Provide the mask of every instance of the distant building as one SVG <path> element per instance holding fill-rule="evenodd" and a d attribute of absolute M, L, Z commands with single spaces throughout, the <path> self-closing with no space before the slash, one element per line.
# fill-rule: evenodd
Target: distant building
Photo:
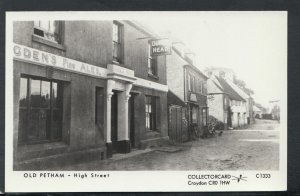
<path fill-rule="evenodd" d="M 258 119 L 261 119 L 262 117 L 263 112 L 262 111 L 261 109 L 254 105 L 253 107 L 254 117 Z"/>
<path fill-rule="evenodd" d="M 240 88 L 235 84 L 234 84 L 232 80 L 228 78 L 225 78 L 226 82 L 239 94 L 242 98 L 246 100 L 246 115 L 247 123 L 249 124 L 254 122 L 253 107 L 253 98 L 249 95 L 246 93 Z"/>
<path fill-rule="evenodd" d="M 210 74 L 210 77 L 208 81 L 208 106 L 210 109 L 210 115 L 216 118 L 225 124 L 225 127 L 239 127 L 244 125 L 247 123 L 246 110 L 247 112 L 246 105 L 246 100 L 237 93 L 225 79 L 223 75 L 219 75 Z"/>

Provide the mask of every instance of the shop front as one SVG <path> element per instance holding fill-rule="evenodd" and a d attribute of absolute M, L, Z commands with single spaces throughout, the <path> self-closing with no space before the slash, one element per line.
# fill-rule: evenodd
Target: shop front
<path fill-rule="evenodd" d="M 204 130 L 207 126 L 208 120 L 208 107 L 204 104 L 203 103 L 205 99 L 204 97 L 203 99 L 203 95 L 191 92 L 189 96 L 188 108 L 189 114 L 189 119 L 190 135 L 190 139 L 192 139 L 194 133 L 191 132 L 195 131 L 192 129 L 196 129 L 197 131 L 197 137 L 199 137 L 203 134 Z"/>
<path fill-rule="evenodd" d="M 159 141 L 168 141 L 167 130 L 167 86 L 135 77 L 133 70 L 114 64 L 108 64 L 106 68 L 95 66 L 14 43 L 13 50 L 13 55 L 14 106 L 14 169 L 41 169 L 51 166 L 69 164 L 103 159 L 111 157 L 113 153 L 129 153 L 132 147 L 139 148 L 155 144 Z"/>

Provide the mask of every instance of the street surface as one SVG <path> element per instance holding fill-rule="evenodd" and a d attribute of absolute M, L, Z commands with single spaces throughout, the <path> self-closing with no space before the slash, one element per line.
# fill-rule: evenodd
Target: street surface
<path fill-rule="evenodd" d="M 279 126 L 278 122 L 269 120 L 256 120 L 256 123 L 240 129 L 224 131 L 222 136 L 217 136 L 210 138 L 192 141 L 167 148 L 163 148 L 147 149 L 143 151 L 138 150 L 126 155 L 114 155 L 114 157 L 122 157 L 101 161 L 96 161 L 88 163 L 56 168 L 52 169 L 59 170 L 121 170 L 125 171 L 144 170 L 227 170 L 279 170 Z"/>

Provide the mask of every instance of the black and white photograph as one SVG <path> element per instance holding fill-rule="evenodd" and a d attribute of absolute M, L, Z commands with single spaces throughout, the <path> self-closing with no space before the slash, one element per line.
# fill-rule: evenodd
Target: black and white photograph
<path fill-rule="evenodd" d="M 284 190 L 286 186 L 287 136 L 287 12 L 282 11 L 262 12 L 214 12 L 87 12 L 8 12 L 6 27 L 6 155 L 7 187 L 13 191 L 27 191 L 26 184 L 41 183 L 32 189 L 38 191 L 51 189 L 45 185 L 50 182 L 56 192 L 66 188 L 90 182 L 88 191 L 104 191 L 121 184 L 118 190 L 158 191 L 167 190 L 222 190 L 231 187 L 235 190 Z M 164 188 L 158 185 L 170 181 Z M 152 177 L 158 181 L 151 184 Z"/>

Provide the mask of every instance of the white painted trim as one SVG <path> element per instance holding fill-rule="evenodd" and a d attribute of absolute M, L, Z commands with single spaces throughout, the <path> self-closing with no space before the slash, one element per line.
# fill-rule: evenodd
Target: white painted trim
<path fill-rule="evenodd" d="M 139 86 L 143 87 L 157 90 L 165 92 L 168 92 L 168 86 L 166 85 L 161 84 L 147 80 L 141 78 L 137 78 L 137 79 L 133 85 L 138 86 Z"/>
<path fill-rule="evenodd" d="M 140 78 L 134 77 L 134 71 L 115 65 L 108 64 L 109 69 L 108 69 L 78 61 L 50 53 L 39 50 L 22 45 L 17 44 L 13 43 L 13 58 L 18 61 L 25 62 L 41 66 L 51 66 L 59 69 L 90 76 L 105 79 L 109 79 L 108 73 L 109 75 L 115 70 L 120 74 L 124 74 L 132 79 L 133 85 L 153 89 L 160 91 L 167 92 L 168 90 L 168 86 Z M 115 76 L 116 80 L 120 77 Z M 28 56 L 23 54 L 27 52 Z M 133 80 L 136 79 L 136 81 Z"/>

